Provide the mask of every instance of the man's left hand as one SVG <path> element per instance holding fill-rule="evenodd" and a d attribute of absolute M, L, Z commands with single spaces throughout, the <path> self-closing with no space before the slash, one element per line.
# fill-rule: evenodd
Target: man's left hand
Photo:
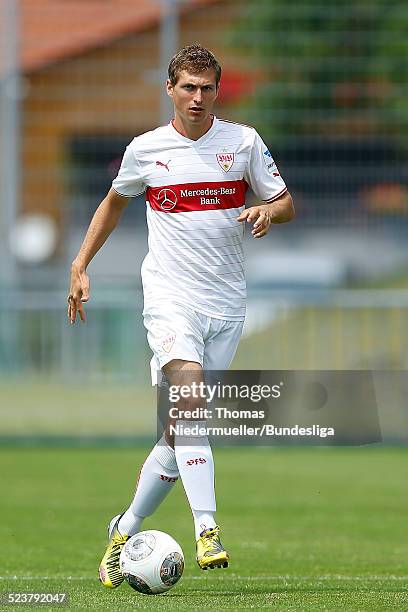
<path fill-rule="evenodd" d="M 262 237 L 268 233 L 271 223 L 272 223 L 270 210 L 269 209 L 269 205 L 265 204 L 251 207 L 252 208 L 245 209 L 237 219 L 237 221 L 242 222 L 246 220 L 250 223 L 254 222 L 252 230 L 252 234 L 254 238 L 258 238 Z"/>
<path fill-rule="evenodd" d="M 282 197 L 271 203 L 254 206 L 246 209 L 236 218 L 238 222 L 246 221 L 250 223 L 254 222 L 252 230 L 252 234 L 254 238 L 259 238 L 265 236 L 268 232 L 272 223 L 282 223 L 290 221 L 295 216 L 292 199 L 287 191 Z"/>

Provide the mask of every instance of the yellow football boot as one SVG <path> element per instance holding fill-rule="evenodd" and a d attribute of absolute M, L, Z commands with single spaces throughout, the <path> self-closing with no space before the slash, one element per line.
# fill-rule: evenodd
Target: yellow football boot
<path fill-rule="evenodd" d="M 121 515 L 113 518 L 108 529 L 109 538 L 109 542 L 105 553 L 99 567 L 99 578 L 101 583 L 108 588 L 116 588 L 122 583 L 124 579 L 120 571 L 119 559 L 122 548 L 130 536 L 126 534 L 120 534 L 118 530 L 118 525 Z"/>
<path fill-rule="evenodd" d="M 196 560 L 201 569 L 206 570 L 209 568 L 221 567 L 225 568 L 228 567 L 229 556 L 222 546 L 219 535 L 220 529 L 217 525 L 213 528 L 204 530 L 201 534 L 196 544 L 197 550 Z"/>

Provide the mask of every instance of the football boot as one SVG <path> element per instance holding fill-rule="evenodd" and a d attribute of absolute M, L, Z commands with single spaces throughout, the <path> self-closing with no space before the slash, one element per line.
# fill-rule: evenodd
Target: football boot
<path fill-rule="evenodd" d="M 109 542 L 105 553 L 101 561 L 99 568 L 99 578 L 101 583 L 108 588 L 117 588 L 124 580 L 120 570 L 119 561 L 120 554 L 124 545 L 130 536 L 126 534 L 120 534 L 117 526 L 122 515 L 118 515 L 112 519 L 108 528 L 108 532 Z"/>
<path fill-rule="evenodd" d="M 200 537 L 196 542 L 197 552 L 196 559 L 199 566 L 202 570 L 212 569 L 216 567 L 228 568 L 229 556 L 228 554 L 224 549 L 219 536 L 220 528 L 216 525 L 215 527 L 207 529 L 200 533 Z"/>

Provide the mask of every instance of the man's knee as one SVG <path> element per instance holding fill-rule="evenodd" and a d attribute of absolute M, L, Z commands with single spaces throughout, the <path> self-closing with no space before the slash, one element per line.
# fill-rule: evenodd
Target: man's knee
<path fill-rule="evenodd" d="M 163 367 L 163 371 L 169 383 L 169 398 L 172 404 L 172 408 L 171 412 L 174 418 L 193 419 L 198 417 L 189 415 L 198 411 L 205 405 L 205 391 L 203 371 L 201 364 L 194 362 L 182 360 L 173 360 Z"/>

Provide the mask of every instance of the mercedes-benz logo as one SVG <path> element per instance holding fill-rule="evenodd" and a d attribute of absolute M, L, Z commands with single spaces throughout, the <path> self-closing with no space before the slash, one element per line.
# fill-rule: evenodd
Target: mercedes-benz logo
<path fill-rule="evenodd" d="M 164 188 L 159 191 L 157 198 L 161 208 L 165 211 L 170 211 L 176 206 L 177 202 L 177 197 L 176 193 L 172 190 L 168 188 Z"/>

